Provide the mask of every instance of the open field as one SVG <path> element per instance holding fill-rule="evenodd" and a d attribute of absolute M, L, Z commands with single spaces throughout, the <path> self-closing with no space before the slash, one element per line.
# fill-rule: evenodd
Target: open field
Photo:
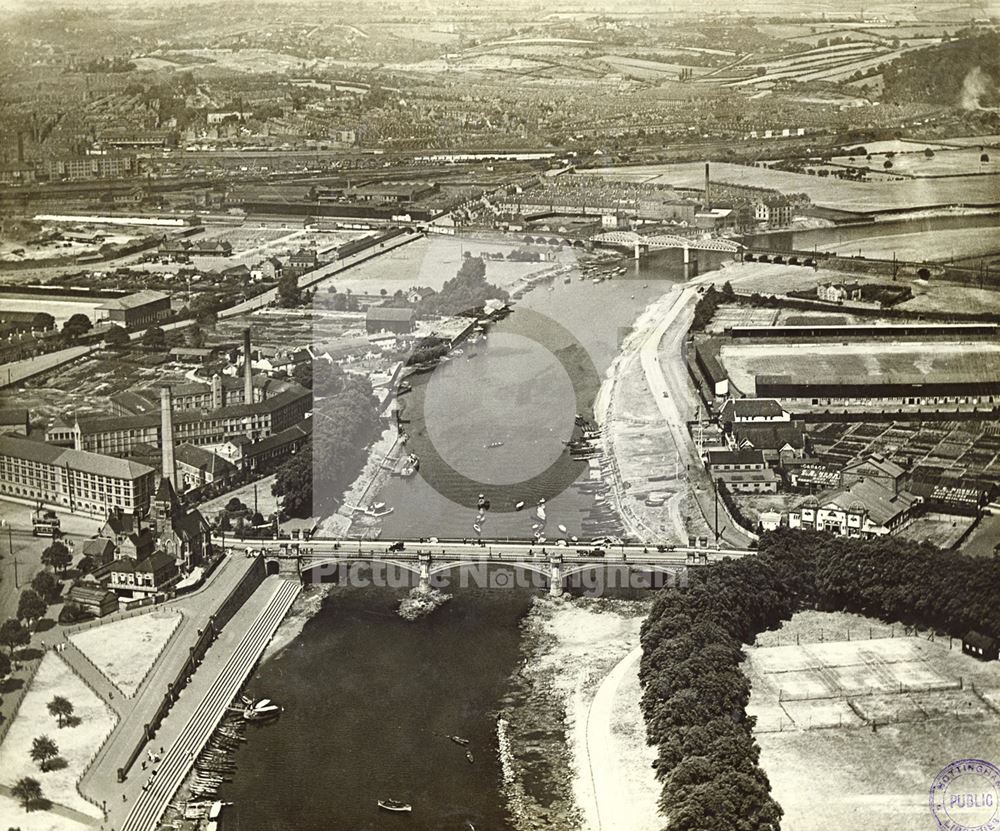
<path fill-rule="evenodd" d="M 902 637 L 902 629 L 855 615 L 802 612 L 773 633 L 764 633 L 756 646 L 747 649 L 746 671 L 753 684 L 749 713 L 758 716 L 756 738 L 762 750 L 761 763 L 771 782 L 773 795 L 785 811 L 781 827 L 787 831 L 847 831 L 862 827 L 879 831 L 933 827 L 927 804 L 928 789 L 937 772 L 958 758 L 996 758 L 1000 752 L 1000 719 L 993 703 L 1000 681 L 1000 665 L 982 663 L 962 654 L 957 641 L 950 650 L 947 638 Z M 794 693 L 824 697 L 787 700 Z M 849 629 L 852 640 L 830 641 L 831 637 L 846 637 Z M 922 691 L 899 692 L 899 684 Z"/>
<path fill-rule="evenodd" d="M 823 246 L 824 250 L 846 256 L 858 254 L 865 257 L 879 259 L 891 259 L 894 255 L 898 260 L 913 262 L 945 262 L 973 257 L 987 257 L 1000 252 L 1000 228 L 963 228 L 926 230 L 887 235 L 877 235 Z M 1000 178 L 996 178 L 996 184 L 1000 195 Z"/>
<path fill-rule="evenodd" d="M 929 177 L 982 174 L 995 174 L 1000 172 L 1000 159 L 990 155 L 990 161 L 982 162 L 979 148 L 946 150 L 937 150 L 932 157 L 926 157 L 923 151 L 926 146 L 914 145 L 911 151 L 899 152 L 890 159 L 866 146 L 868 153 L 872 156 L 870 160 L 863 156 L 837 156 L 830 160 L 833 165 L 855 169 L 865 169 L 882 173 L 886 160 L 892 164 L 891 173 L 918 178 Z"/>
<path fill-rule="evenodd" d="M 521 247 L 539 251 L 556 250 L 550 247 L 489 242 L 470 238 L 433 236 L 420 239 L 334 276 L 320 284 L 320 292 L 326 291 L 327 286 L 332 284 L 341 292 L 378 294 L 383 288 L 391 295 L 397 290 L 406 290 L 412 287 L 428 287 L 439 291 L 445 282 L 453 278 L 461 266 L 464 252 L 470 252 L 474 257 L 483 252 L 507 254 Z M 529 274 L 551 268 L 554 263 L 546 262 L 491 261 L 486 261 L 486 280 L 507 289 Z M 557 251 L 557 262 L 571 263 L 577 259 L 577 250 Z"/>
<path fill-rule="evenodd" d="M 85 800 L 77 791 L 76 784 L 105 737 L 115 725 L 115 716 L 55 652 L 49 652 L 43 659 L 0 748 L 0 784 L 10 787 L 23 776 L 35 776 L 42 784 L 44 796 L 53 802 L 97 819 L 102 818 L 100 809 Z M 29 755 L 34 737 L 47 734 L 56 743 L 66 766 L 41 773 Z M 70 699 L 80 723 L 59 728 L 55 718 L 48 713 L 47 704 L 56 694 Z"/>
<path fill-rule="evenodd" d="M 1000 313 L 1000 292 L 961 285 L 942 283 L 922 283 L 912 282 L 913 297 L 895 308 L 916 314 L 925 311 L 964 311 Z"/>
<path fill-rule="evenodd" d="M 772 188 L 787 193 L 806 193 L 817 205 L 867 213 L 889 210 L 949 204 L 992 204 L 998 202 L 997 183 L 993 177 L 945 177 L 923 180 L 902 180 L 886 182 L 854 182 L 779 171 L 767 168 L 714 162 L 711 168 L 712 181 Z M 664 165 L 626 166 L 596 169 L 593 173 L 610 180 L 672 185 L 686 188 L 703 189 L 704 165 L 697 162 Z"/>
<path fill-rule="evenodd" d="M 940 383 L 1000 376 L 1000 344 L 939 342 L 933 343 L 908 342 L 904 344 L 880 343 L 858 343 L 842 344 L 810 342 L 806 344 L 724 344 L 720 353 L 720 360 L 737 388 L 748 394 L 754 389 L 754 376 L 759 374 L 788 376 L 801 379 L 820 379 L 829 383 L 836 379 L 866 377 L 873 383 L 901 382 Z"/>
<path fill-rule="evenodd" d="M 951 548 L 974 521 L 972 517 L 942 514 L 927 514 L 916 519 L 898 533 L 899 537 L 919 542 L 925 541 L 942 548 Z"/>
<path fill-rule="evenodd" d="M 100 670 L 126 697 L 134 694 L 180 622 L 182 616 L 179 611 L 167 610 L 154 612 L 93 627 L 73 635 L 69 638 Z"/>

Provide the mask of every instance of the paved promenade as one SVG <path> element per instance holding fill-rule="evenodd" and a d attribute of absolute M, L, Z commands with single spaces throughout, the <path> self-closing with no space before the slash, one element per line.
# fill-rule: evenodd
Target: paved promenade
<path fill-rule="evenodd" d="M 298 583 L 270 576 L 264 582 L 224 629 L 218 640 L 210 648 L 196 674 L 182 692 L 150 745 L 157 754 L 163 746 L 162 757 L 154 773 L 135 767 L 122 787 L 124 799 L 109 805 L 108 827 L 132 831 L 144 831 L 155 828 L 161 815 L 234 698 L 301 589 Z"/>

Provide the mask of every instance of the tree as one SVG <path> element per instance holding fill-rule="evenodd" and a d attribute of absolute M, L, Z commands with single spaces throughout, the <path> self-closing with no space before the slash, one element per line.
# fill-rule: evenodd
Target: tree
<path fill-rule="evenodd" d="M 30 634 L 18 618 L 11 618 L 4 622 L 0 628 L 0 646 L 7 646 L 11 658 L 16 649 L 27 645 L 30 641 Z"/>
<path fill-rule="evenodd" d="M 883 165 L 884 169 L 890 169 L 893 167 L 893 163 L 890 159 L 886 159 Z"/>
<path fill-rule="evenodd" d="M 5 653 L 0 653 L 0 680 L 6 678 L 6 676 L 10 674 L 12 667 L 12 663 L 9 657 Z"/>
<path fill-rule="evenodd" d="M 142 345 L 146 348 L 152 350 L 161 351 L 166 348 L 166 337 L 163 329 L 158 326 L 154 326 L 146 329 L 142 336 Z"/>
<path fill-rule="evenodd" d="M 56 602 L 61 592 L 61 585 L 51 572 L 43 570 L 38 572 L 34 577 L 31 582 L 32 587 L 42 599 L 49 603 Z"/>
<path fill-rule="evenodd" d="M 192 348 L 203 348 L 205 341 L 205 336 L 203 331 L 197 323 L 187 328 L 185 336 L 185 341 L 188 346 Z"/>
<path fill-rule="evenodd" d="M 109 328 L 105 335 L 105 343 L 109 348 L 118 349 L 126 346 L 131 342 L 128 334 L 124 328 L 113 323 Z"/>
<path fill-rule="evenodd" d="M 57 719 L 60 729 L 64 726 L 68 719 L 72 717 L 74 711 L 74 707 L 71 701 L 64 697 L 58 695 L 53 697 L 47 706 L 49 713 Z"/>
<path fill-rule="evenodd" d="M 54 317 L 50 314 L 44 312 L 40 312 L 33 315 L 31 326 L 33 331 L 48 331 L 54 328 L 56 322 Z"/>
<path fill-rule="evenodd" d="M 299 306 L 302 302 L 302 294 L 298 284 L 298 276 L 293 272 L 289 272 L 280 278 L 277 289 L 277 298 L 280 306 L 288 308 Z"/>
<path fill-rule="evenodd" d="M 70 566 L 72 562 L 72 555 L 66 545 L 59 540 L 56 540 L 43 551 L 41 558 L 41 562 L 45 565 L 61 572 Z"/>
<path fill-rule="evenodd" d="M 282 509 L 292 516 L 310 516 L 313 508 L 313 480 L 312 457 L 307 448 L 304 448 L 278 469 L 272 488 L 272 494 L 282 498 Z"/>
<path fill-rule="evenodd" d="M 27 812 L 31 810 L 31 806 L 38 802 L 42 799 L 42 791 L 41 784 L 35 779 L 31 777 L 23 777 L 16 782 L 12 789 L 12 793 L 20 802 Z"/>
<path fill-rule="evenodd" d="M 18 604 L 17 613 L 17 618 L 30 624 L 43 617 L 47 610 L 47 604 L 38 593 L 32 588 L 26 588 L 21 593 Z"/>
<path fill-rule="evenodd" d="M 46 771 L 48 763 L 57 756 L 59 752 L 56 743 L 45 735 L 34 738 L 30 754 L 32 760 L 38 764 L 42 772 Z"/>
<path fill-rule="evenodd" d="M 986 163 L 990 162 L 990 157 L 988 153 L 982 153 L 980 157 L 980 162 L 982 163 Z"/>
<path fill-rule="evenodd" d="M 306 361 L 294 366 L 292 373 L 292 379 L 307 389 L 311 389 L 313 385 L 313 368 L 312 361 Z"/>
<path fill-rule="evenodd" d="M 85 315 L 81 313 L 76 313 L 69 318 L 63 325 L 63 335 L 70 340 L 74 340 L 81 336 L 92 328 L 92 324 L 89 318 Z"/>
<path fill-rule="evenodd" d="M 926 159 L 934 158 L 935 155 L 934 150 L 928 147 L 923 152 Z"/>

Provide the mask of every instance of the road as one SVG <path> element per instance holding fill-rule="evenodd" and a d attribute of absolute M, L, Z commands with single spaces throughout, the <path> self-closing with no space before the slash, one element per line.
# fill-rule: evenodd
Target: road
<path fill-rule="evenodd" d="M 436 542 L 404 541 L 402 551 L 390 551 L 388 541 L 346 540 L 329 537 L 314 537 L 305 541 L 281 539 L 273 540 L 245 540 L 229 537 L 224 542 L 231 549 L 240 550 L 265 551 L 276 555 L 284 551 L 292 555 L 296 553 L 314 563 L 329 560 L 377 559 L 404 562 L 417 562 L 421 555 L 430 555 L 432 560 L 477 562 L 494 561 L 499 563 L 537 560 L 544 563 L 550 556 L 559 555 L 566 564 L 596 563 L 670 566 L 699 565 L 731 557 L 737 558 L 757 553 L 751 549 L 723 549 L 676 547 L 660 552 L 654 547 L 638 545 L 611 545 L 603 547 L 607 554 L 600 556 L 577 553 L 593 547 L 585 543 L 570 546 L 540 545 L 534 543 L 483 539 L 483 543 L 443 540 Z M 223 537 L 213 537 L 213 545 L 223 545 Z"/>
<path fill-rule="evenodd" d="M 624 770 L 612 734 L 612 715 L 618 690 L 627 673 L 636 673 L 636 665 L 642 654 L 641 646 L 630 651 L 603 679 L 587 711 L 585 722 L 578 734 L 583 757 L 580 761 L 585 769 L 589 769 L 593 803 L 584 807 L 591 831 L 636 831 L 657 822 L 655 807 L 651 813 L 648 806 L 633 799 L 628 780 L 628 771 Z"/>
<path fill-rule="evenodd" d="M 13 362 L 0 366 L 0 387 L 17 383 L 40 373 L 45 372 L 88 354 L 99 348 L 98 344 L 71 347 L 42 355 Z"/>
<path fill-rule="evenodd" d="M 307 288 L 315 285 L 327 278 L 410 242 L 423 236 L 420 232 L 401 235 L 378 245 L 368 248 L 302 275 L 298 282 L 300 288 Z M 218 316 L 223 319 L 236 316 L 262 308 L 273 302 L 277 296 L 276 287 L 220 312 Z"/>

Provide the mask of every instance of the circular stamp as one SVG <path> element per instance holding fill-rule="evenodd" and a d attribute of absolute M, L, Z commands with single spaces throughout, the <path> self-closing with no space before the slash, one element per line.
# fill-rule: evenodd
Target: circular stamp
<path fill-rule="evenodd" d="M 935 778 L 930 789 L 930 809 L 940 829 L 947 831 L 1000 831 L 1000 768 L 989 762 L 977 759 L 962 759 L 951 763 L 940 771 Z"/>

